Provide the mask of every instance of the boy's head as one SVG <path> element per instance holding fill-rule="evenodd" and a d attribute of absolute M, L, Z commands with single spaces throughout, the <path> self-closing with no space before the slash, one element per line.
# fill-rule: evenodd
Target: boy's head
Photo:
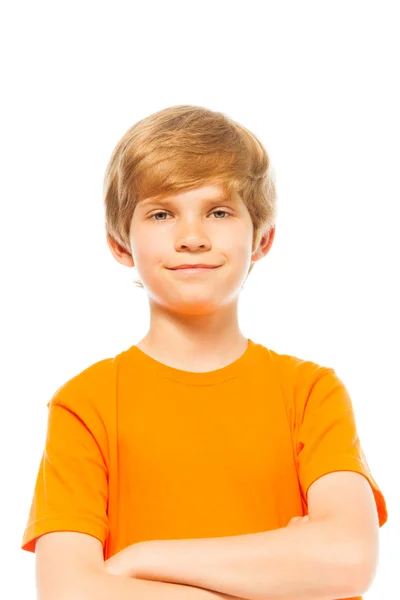
<path fill-rule="evenodd" d="M 193 301 L 200 302 L 202 294 L 212 291 L 216 303 L 229 301 L 240 289 L 255 263 L 269 251 L 274 237 L 277 206 L 274 172 L 267 153 L 259 140 L 247 129 L 222 113 L 191 105 L 168 107 L 139 121 L 129 129 L 115 147 L 106 170 L 104 182 L 105 221 L 107 241 L 114 258 L 127 266 L 135 266 L 144 283 L 135 282 L 139 287 L 146 288 L 150 296 L 162 304 L 171 293 L 176 301 L 190 302 L 190 294 L 194 294 Z M 199 264 L 218 265 L 217 269 L 194 275 L 169 269 L 180 264 Z"/>

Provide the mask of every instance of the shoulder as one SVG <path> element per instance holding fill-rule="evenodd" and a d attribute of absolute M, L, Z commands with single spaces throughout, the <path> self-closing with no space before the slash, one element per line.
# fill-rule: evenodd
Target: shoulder
<path fill-rule="evenodd" d="M 260 345 L 274 372 L 283 397 L 286 405 L 292 415 L 293 423 L 299 423 L 309 402 L 310 397 L 323 399 L 324 395 L 330 393 L 331 389 L 339 390 L 346 395 L 347 391 L 343 383 L 337 374 L 334 368 L 319 363 L 313 360 L 291 354 L 279 352 Z"/>
<path fill-rule="evenodd" d="M 283 382 L 290 385 L 294 392 L 300 392 L 309 389 L 322 377 L 331 376 L 335 376 L 335 372 L 332 367 L 326 366 L 309 359 L 302 358 L 292 354 L 284 353 L 262 346 L 267 353 L 277 373 Z"/>
<path fill-rule="evenodd" d="M 59 406 L 67 409 L 85 421 L 96 419 L 106 422 L 111 419 L 116 406 L 119 374 L 127 351 L 123 351 L 113 357 L 104 358 L 86 367 L 65 381 L 53 394 L 46 407 Z"/>
<path fill-rule="evenodd" d="M 113 358 L 107 358 L 96 362 L 74 375 L 61 385 L 54 393 L 48 405 L 62 405 L 68 408 L 78 404 L 85 399 L 89 400 L 99 399 L 99 392 L 109 385 L 113 370 Z"/>

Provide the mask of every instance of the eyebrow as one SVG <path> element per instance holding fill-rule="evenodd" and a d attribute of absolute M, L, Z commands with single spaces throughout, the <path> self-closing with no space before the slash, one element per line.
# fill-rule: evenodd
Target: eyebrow
<path fill-rule="evenodd" d="M 139 202 L 140 206 L 152 204 L 163 205 L 170 205 L 174 203 L 174 199 L 172 197 L 168 197 L 158 199 L 152 198 L 141 199 Z M 221 202 L 228 203 L 237 204 L 238 200 L 235 198 L 223 195 L 218 195 L 211 197 L 206 197 L 202 200 L 207 204 L 210 203 Z"/>

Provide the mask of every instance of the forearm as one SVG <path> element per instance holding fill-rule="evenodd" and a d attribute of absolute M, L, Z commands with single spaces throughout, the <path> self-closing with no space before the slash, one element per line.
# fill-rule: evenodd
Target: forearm
<path fill-rule="evenodd" d="M 139 578 L 196 586 L 245 598 L 249 600 L 302 600 L 327 600 L 361 595 L 359 587 L 361 563 L 357 564 L 356 553 L 335 529 L 320 523 L 310 522 L 290 528 L 288 527 L 260 533 L 228 537 L 156 541 L 150 542 L 145 551 L 147 569 L 137 573 Z"/>
<path fill-rule="evenodd" d="M 142 580 L 132 578 L 124 576 L 116 576 L 105 573 L 96 574 L 86 578 L 85 582 L 81 584 L 78 592 L 71 595 L 76 600 L 244 600 L 244 599 L 210 590 L 181 584 Z"/>

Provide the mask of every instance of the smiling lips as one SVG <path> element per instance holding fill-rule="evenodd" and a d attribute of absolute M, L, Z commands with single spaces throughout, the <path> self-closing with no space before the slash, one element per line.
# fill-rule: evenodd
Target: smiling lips
<path fill-rule="evenodd" d="M 214 265 L 199 265 L 201 266 L 195 265 L 182 265 L 171 269 L 178 274 L 186 275 L 195 274 L 202 274 L 210 272 L 214 270 L 221 265 L 212 266 Z"/>
<path fill-rule="evenodd" d="M 211 269 L 216 268 L 219 266 L 217 265 L 197 264 L 184 264 L 173 268 L 171 268 L 171 270 L 190 269 Z"/>

